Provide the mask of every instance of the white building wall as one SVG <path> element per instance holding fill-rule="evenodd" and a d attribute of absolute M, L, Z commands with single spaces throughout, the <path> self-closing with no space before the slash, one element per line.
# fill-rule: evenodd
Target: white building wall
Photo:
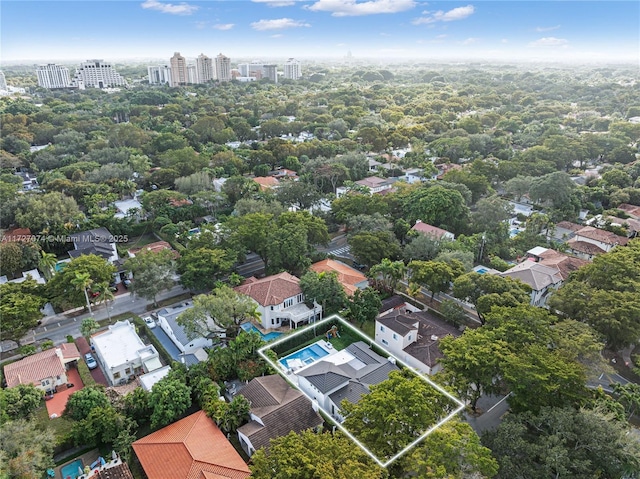
<path fill-rule="evenodd" d="M 299 61 L 293 58 L 289 58 L 284 65 L 284 78 L 294 80 L 299 80 L 302 76 L 301 69 L 301 65 Z"/>
<path fill-rule="evenodd" d="M 38 80 L 38 85 L 44 88 L 48 88 L 52 89 L 57 88 L 68 88 L 71 84 L 69 72 L 68 68 L 60 65 L 52 64 L 41 65 L 37 68 L 36 72 Z"/>
<path fill-rule="evenodd" d="M 215 61 L 216 79 L 221 82 L 231 81 L 231 62 L 230 58 L 220 53 L 216 58 Z"/>

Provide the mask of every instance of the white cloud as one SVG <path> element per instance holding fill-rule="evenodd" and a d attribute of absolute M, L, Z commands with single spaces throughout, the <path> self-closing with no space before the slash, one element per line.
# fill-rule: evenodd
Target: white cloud
<path fill-rule="evenodd" d="M 425 11 L 421 13 L 427 16 L 414 19 L 412 23 L 415 25 L 435 23 L 436 22 L 447 22 L 461 20 L 471 16 L 475 11 L 475 7 L 472 5 L 468 5 L 463 7 L 457 7 L 445 12 L 441 10 L 433 12 Z"/>
<path fill-rule="evenodd" d="M 502 40 L 501 38 L 501 43 L 504 44 L 510 43 L 509 42 L 509 40 L 505 38 L 503 38 Z"/>
<path fill-rule="evenodd" d="M 311 25 L 302 21 L 290 19 L 291 18 L 282 18 L 280 19 L 275 19 L 269 20 L 263 19 L 256 22 L 251 23 L 252 28 L 259 31 L 273 30 L 302 27 L 310 27 Z"/>
<path fill-rule="evenodd" d="M 165 13 L 177 15 L 191 15 L 200 8 L 194 5 L 190 5 L 184 2 L 179 4 L 163 3 L 156 0 L 146 0 L 141 4 L 142 8 L 146 9 L 155 10 Z"/>
<path fill-rule="evenodd" d="M 528 44 L 529 47 L 564 47 L 568 45 L 569 41 L 565 39 L 553 37 L 544 37 L 539 39 Z"/>
<path fill-rule="evenodd" d="M 291 6 L 295 4 L 295 0 L 252 0 L 252 2 L 256 3 L 260 3 L 267 4 L 267 6 L 272 7 L 280 7 Z"/>
<path fill-rule="evenodd" d="M 470 37 L 459 43 L 462 45 L 470 45 L 475 43 L 479 40 L 478 38 Z"/>
<path fill-rule="evenodd" d="M 284 36 L 283 34 L 275 34 L 271 35 L 271 38 L 280 38 Z"/>
<path fill-rule="evenodd" d="M 360 2 L 356 0 L 318 0 L 306 8 L 313 11 L 331 12 L 332 16 L 340 17 L 349 16 L 358 16 L 389 13 L 395 13 L 405 11 L 415 7 L 417 1 L 413 0 L 370 0 Z"/>
<path fill-rule="evenodd" d="M 212 29 L 220 30 L 224 31 L 232 29 L 235 25 L 236 24 L 231 23 L 227 23 L 229 24 L 217 24 L 213 25 Z"/>
<path fill-rule="evenodd" d="M 535 30 L 537 32 L 546 32 L 556 30 L 560 28 L 562 26 L 560 25 L 554 25 L 556 26 L 544 27 L 536 27 Z"/>

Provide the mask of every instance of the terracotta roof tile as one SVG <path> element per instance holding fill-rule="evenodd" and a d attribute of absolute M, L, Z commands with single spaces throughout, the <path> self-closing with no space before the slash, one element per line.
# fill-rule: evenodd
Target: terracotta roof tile
<path fill-rule="evenodd" d="M 632 205 L 631 204 L 623 203 L 618 206 L 617 209 L 619 209 L 625 212 L 630 216 L 637 219 L 640 219 L 640 206 Z"/>
<path fill-rule="evenodd" d="M 313 264 L 310 269 L 317 273 L 326 272 L 333 272 L 337 273 L 338 280 L 347 294 L 352 295 L 358 288 L 358 284 L 368 281 L 366 277 L 359 271 L 339 261 L 330 259 L 326 259 Z"/>
<path fill-rule="evenodd" d="M 589 263 L 588 261 L 576 257 L 563 254 L 551 249 L 548 249 L 539 255 L 541 259 L 539 263 L 546 266 L 557 267 L 563 280 L 567 279 L 570 273 Z"/>
<path fill-rule="evenodd" d="M 65 373 L 65 363 L 80 359 L 80 354 L 74 343 L 64 343 L 58 347 L 40 352 L 5 366 L 4 371 L 6 381 L 8 387 L 12 387 L 22 384 L 40 384 L 41 380 L 47 378 L 54 377 Z M 61 351 L 62 359 L 57 354 L 56 349 Z"/>
<path fill-rule="evenodd" d="M 620 236 L 608 231 L 596 228 L 589 226 L 585 226 L 576 232 L 576 236 L 581 236 L 585 238 L 592 239 L 608 245 L 626 245 L 628 242 L 628 238 Z"/>
<path fill-rule="evenodd" d="M 28 228 L 13 228 L 15 229 L 10 229 L 6 231 L 2 237 L 2 242 L 9 242 L 28 241 L 28 239 L 31 235 L 31 230 Z"/>
<path fill-rule="evenodd" d="M 574 251 L 581 253 L 588 254 L 602 254 L 606 252 L 606 251 L 594 244 L 588 242 L 582 241 L 577 240 L 575 237 L 567 241 L 567 245 Z"/>
<path fill-rule="evenodd" d="M 267 190 L 279 186 L 279 181 L 277 178 L 273 177 L 269 176 L 271 177 L 256 177 L 252 179 L 259 185 L 262 190 Z"/>
<path fill-rule="evenodd" d="M 446 235 L 451 233 L 441 228 L 419 221 L 411 228 L 411 229 L 425 235 L 433 236 L 439 239 L 443 238 Z"/>
<path fill-rule="evenodd" d="M 134 479 L 134 478 L 127 464 L 126 463 L 123 463 L 110 467 L 107 469 L 99 470 L 97 475 L 93 475 L 93 479 Z"/>
<path fill-rule="evenodd" d="M 234 288 L 237 292 L 248 295 L 261 305 L 264 306 L 277 305 L 281 303 L 286 299 L 302 293 L 298 278 L 286 272 L 270 276 L 264 278 L 245 282 L 243 285 Z"/>
<path fill-rule="evenodd" d="M 204 476 L 203 471 L 225 478 L 244 479 L 250 475 L 249 468 L 216 425 L 202 410 L 187 417 L 153 433 L 133 443 L 133 448 L 144 469 L 148 479 L 203 479 L 217 476 Z"/>

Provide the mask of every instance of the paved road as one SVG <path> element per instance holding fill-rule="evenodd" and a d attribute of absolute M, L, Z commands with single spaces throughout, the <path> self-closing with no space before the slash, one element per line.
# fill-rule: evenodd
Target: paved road
<path fill-rule="evenodd" d="M 477 407 L 479 411 L 485 411 L 479 416 L 473 416 L 466 412 L 464 414 L 467 421 L 478 434 L 480 435 L 486 431 L 492 430 L 496 428 L 500 425 L 502 418 L 509 410 L 509 406 L 507 401 L 508 395 L 506 396 L 483 396 L 478 400 Z"/>
<path fill-rule="evenodd" d="M 606 392 L 610 393 L 614 391 L 611 387 L 612 384 L 620 384 L 624 385 L 629 383 L 630 381 L 616 373 L 603 373 L 596 379 L 589 380 L 587 383 L 587 386 L 593 389 L 600 387 Z"/>

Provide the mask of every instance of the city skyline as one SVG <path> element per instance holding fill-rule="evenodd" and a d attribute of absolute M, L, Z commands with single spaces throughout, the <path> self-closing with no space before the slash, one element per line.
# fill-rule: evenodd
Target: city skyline
<path fill-rule="evenodd" d="M 640 58 L 640 3 L 633 1 L 602 2 L 594 1 L 499 1 L 426 2 L 418 0 L 324 0 L 162 1 L 158 0 L 118 1 L 10 1 L 3 1 L 1 23 L 2 63 L 72 61 L 102 58 L 111 60 L 169 59 L 176 50 L 191 60 L 203 53 L 213 58 L 221 52 L 235 61 L 240 58 L 341 58 L 351 52 L 354 58 L 391 59 L 564 61 L 587 62 L 638 62 Z"/>

